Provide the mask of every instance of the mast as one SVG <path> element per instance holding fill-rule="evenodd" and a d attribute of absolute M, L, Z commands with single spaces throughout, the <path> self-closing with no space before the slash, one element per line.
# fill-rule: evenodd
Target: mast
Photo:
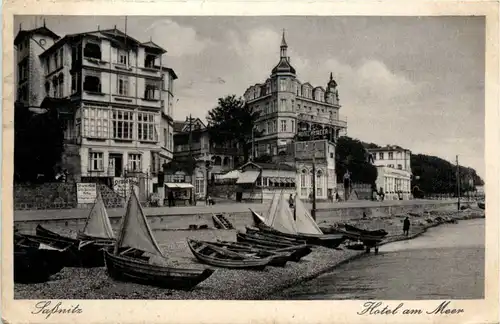
<path fill-rule="evenodd" d="M 191 179 L 191 183 L 193 183 L 193 179 L 194 171 L 195 166 L 193 162 L 192 147 L 192 116 L 190 113 L 189 118 L 189 136 L 188 140 L 189 150 L 189 163 Z M 191 189 L 191 196 L 190 194 L 191 199 L 190 199 L 192 204 L 193 202 L 193 192 Z"/>

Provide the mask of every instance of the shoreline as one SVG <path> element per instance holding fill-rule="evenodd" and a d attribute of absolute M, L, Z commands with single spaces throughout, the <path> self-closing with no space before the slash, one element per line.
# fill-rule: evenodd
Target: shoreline
<path fill-rule="evenodd" d="M 124 282 L 115 281 L 108 277 L 105 268 L 65 268 L 46 283 L 28 285 L 22 284 L 14 284 L 14 295 L 16 299 L 118 299 L 209 300 L 268 300 L 272 295 L 290 287 L 312 279 L 337 267 L 365 255 L 365 251 L 350 250 L 345 248 L 339 250 L 320 247 L 313 248 L 313 252 L 297 263 L 290 262 L 284 267 L 267 267 L 263 271 L 237 270 L 210 267 L 195 261 L 186 244 L 186 236 L 203 240 L 221 239 L 226 240 L 234 240 L 236 231 L 226 230 L 200 230 L 196 231 L 159 231 L 158 236 L 165 235 L 165 242 L 159 242 L 160 246 L 165 246 L 169 260 L 169 265 L 177 267 L 201 268 L 206 267 L 216 269 L 213 275 L 190 291 L 178 291 Z M 484 211 L 470 209 L 463 211 L 434 211 L 424 216 L 410 216 L 413 223 L 408 237 L 401 235 L 402 227 L 402 219 L 407 215 L 352 220 L 351 224 L 369 228 L 385 228 L 389 234 L 386 240 L 381 245 L 415 238 L 426 232 L 429 228 L 442 225 L 435 220 L 439 217 L 451 217 L 457 221 L 475 218 L 484 218 Z M 433 222 L 427 222 L 428 218 Z"/>

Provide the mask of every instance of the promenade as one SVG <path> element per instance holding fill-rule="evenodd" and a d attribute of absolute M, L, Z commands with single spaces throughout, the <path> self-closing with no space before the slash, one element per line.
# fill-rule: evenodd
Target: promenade
<path fill-rule="evenodd" d="M 144 208 L 146 216 L 171 216 L 194 215 L 201 215 L 215 213 L 246 213 L 250 208 L 260 213 L 268 209 L 268 203 L 231 203 L 229 204 L 218 204 L 211 206 L 202 205 L 194 206 L 159 207 L 149 208 Z M 317 203 L 317 209 L 320 211 L 355 208 L 372 208 L 396 206 L 429 205 L 449 204 L 457 201 L 452 199 L 444 200 L 417 200 L 403 200 L 371 201 L 364 200 L 332 203 L 333 202 L 325 202 Z M 84 209 L 41 210 L 18 210 L 14 211 L 14 221 L 18 222 L 44 220 L 58 220 L 86 218 L 91 208 Z M 121 217 L 125 212 L 125 208 L 108 209 L 108 217 Z M 308 209 L 312 208 L 311 202 L 304 203 Z"/>

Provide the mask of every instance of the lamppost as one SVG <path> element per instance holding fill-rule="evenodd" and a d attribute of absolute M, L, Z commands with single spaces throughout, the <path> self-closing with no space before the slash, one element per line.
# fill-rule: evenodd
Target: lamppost
<path fill-rule="evenodd" d="M 206 160 L 205 163 L 206 178 L 205 199 L 206 203 L 208 203 L 208 199 L 209 183 L 209 171 L 211 167 L 211 163 L 210 160 Z"/>

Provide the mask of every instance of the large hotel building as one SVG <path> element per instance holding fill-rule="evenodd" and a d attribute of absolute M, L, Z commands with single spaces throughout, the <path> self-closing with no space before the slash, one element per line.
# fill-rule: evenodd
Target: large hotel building
<path fill-rule="evenodd" d="M 302 199 L 310 196 L 312 189 L 312 152 L 315 152 L 317 195 L 318 199 L 326 199 L 336 187 L 335 160 L 335 143 L 337 138 L 347 130 L 347 121 L 339 116 L 340 106 L 337 85 L 331 73 L 325 87 L 312 85 L 308 82 L 301 82 L 298 78 L 287 52 L 287 47 L 284 31 L 280 47 L 280 55 L 278 64 L 272 69 L 270 77 L 264 82 L 249 87 L 244 94 L 245 102 L 261 112 L 256 128 L 261 136 L 255 138 L 255 156 L 267 154 L 278 160 L 287 160 L 287 157 L 292 157 L 297 171 L 296 185 L 298 194 Z"/>
<path fill-rule="evenodd" d="M 17 109 L 44 110 L 57 109 L 65 124 L 65 152 L 63 158 L 63 167 L 69 171 L 69 176 L 77 182 L 105 182 L 114 187 L 115 191 L 121 192 L 119 186 L 126 186 L 128 181 L 138 182 L 143 194 L 152 193 L 154 183 L 158 182 L 157 174 L 162 164 L 172 159 L 173 145 L 173 83 L 177 77 L 173 70 L 163 65 L 162 58 L 167 51 L 151 41 L 141 42 L 115 28 L 67 35 L 62 38 L 45 26 L 30 30 L 20 30 L 14 40 L 16 51 L 16 65 Z"/>

